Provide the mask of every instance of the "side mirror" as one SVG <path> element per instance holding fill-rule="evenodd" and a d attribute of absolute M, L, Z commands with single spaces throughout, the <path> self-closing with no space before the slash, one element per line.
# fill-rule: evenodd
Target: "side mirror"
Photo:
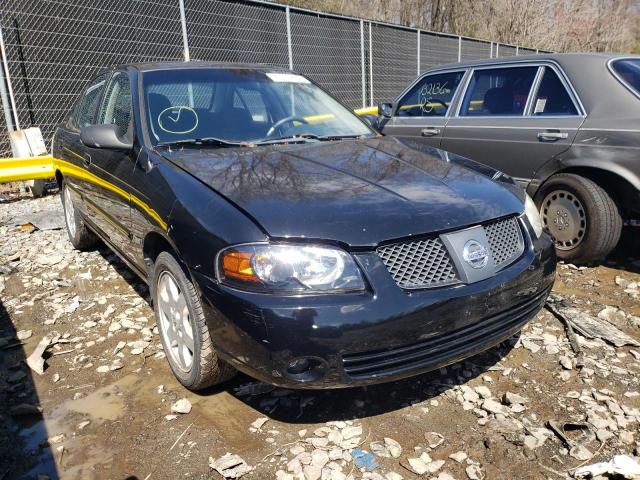
<path fill-rule="evenodd" d="M 92 125 L 81 128 L 80 137 L 82 143 L 86 146 L 92 148 L 123 150 L 129 150 L 133 148 L 133 144 L 130 140 L 122 139 L 118 133 L 118 126 L 111 124 L 104 124 L 100 125 Z"/>
<path fill-rule="evenodd" d="M 390 118 L 392 117 L 393 109 L 393 104 L 391 103 L 382 103 L 378 105 L 378 115 L 379 115 L 386 118 Z"/>

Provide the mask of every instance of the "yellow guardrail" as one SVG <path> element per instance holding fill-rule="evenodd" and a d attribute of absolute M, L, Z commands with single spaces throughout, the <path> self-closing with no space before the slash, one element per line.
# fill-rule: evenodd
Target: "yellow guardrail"
<path fill-rule="evenodd" d="M 0 158 L 0 183 L 41 179 L 46 179 L 54 177 L 54 172 L 53 157 L 50 155 L 19 158 Z"/>

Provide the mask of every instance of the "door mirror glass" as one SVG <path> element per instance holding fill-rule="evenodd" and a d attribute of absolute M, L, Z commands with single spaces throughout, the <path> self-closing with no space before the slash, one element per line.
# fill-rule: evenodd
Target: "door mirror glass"
<path fill-rule="evenodd" d="M 464 75 L 464 71 L 451 72 L 426 76 L 418 81 L 404 97 L 399 101 L 396 115 L 400 117 L 442 117 L 446 115 L 460 83 Z"/>
<path fill-rule="evenodd" d="M 538 70 L 537 65 L 529 67 L 507 67 L 492 69 L 481 69 L 474 72 L 465 96 L 460 112 L 461 116 L 522 116 L 536 74 Z"/>
<path fill-rule="evenodd" d="M 133 146 L 132 141 L 125 138 L 121 138 L 118 133 L 120 128 L 114 124 L 103 124 L 101 125 L 92 125 L 81 128 L 80 135 L 81 142 L 86 146 L 92 148 L 123 150 L 130 150 Z"/>
<path fill-rule="evenodd" d="M 382 103 L 378 105 L 378 115 L 382 116 L 383 117 L 390 118 L 392 115 L 393 109 L 393 105 L 390 103 Z"/>

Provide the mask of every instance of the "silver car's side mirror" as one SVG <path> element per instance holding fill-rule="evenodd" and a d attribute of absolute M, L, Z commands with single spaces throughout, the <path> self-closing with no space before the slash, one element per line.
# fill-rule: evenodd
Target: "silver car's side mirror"
<path fill-rule="evenodd" d="M 102 124 L 100 125 L 92 125 L 81 128 L 80 137 L 82 143 L 86 146 L 92 148 L 96 148 L 122 150 L 129 150 L 133 148 L 133 142 L 119 136 L 118 131 L 119 127 L 117 125 L 109 124 Z"/>

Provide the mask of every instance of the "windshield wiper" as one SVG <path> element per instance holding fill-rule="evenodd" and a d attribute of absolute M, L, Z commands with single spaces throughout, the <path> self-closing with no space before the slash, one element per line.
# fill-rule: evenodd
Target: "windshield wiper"
<path fill-rule="evenodd" d="M 249 146 L 250 144 L 246 142 L 232 142 L 218 138 L 214 137 L 206 137 L 202 138 L 184 139 L 162 142 L 157 143 L 156 146 L 167 146 L 167 147 L 183 145 L 209 145 L 221 147 L 238 147 Z"/>
<path fill-rule="evenodd" d="M 287 143 L 296 143 L 301 142 L 305 143 L 309 141 L 331 141 L 354 138 L 359 138 L 363 135 L 319 135 L 308 133 L 304 133 L 302 134 L 296 135 L 289 137 L 284 137 L 272 139 L 268 139 L 268 138 L 252 142 L 253 145 L 265 145 Z"/>

